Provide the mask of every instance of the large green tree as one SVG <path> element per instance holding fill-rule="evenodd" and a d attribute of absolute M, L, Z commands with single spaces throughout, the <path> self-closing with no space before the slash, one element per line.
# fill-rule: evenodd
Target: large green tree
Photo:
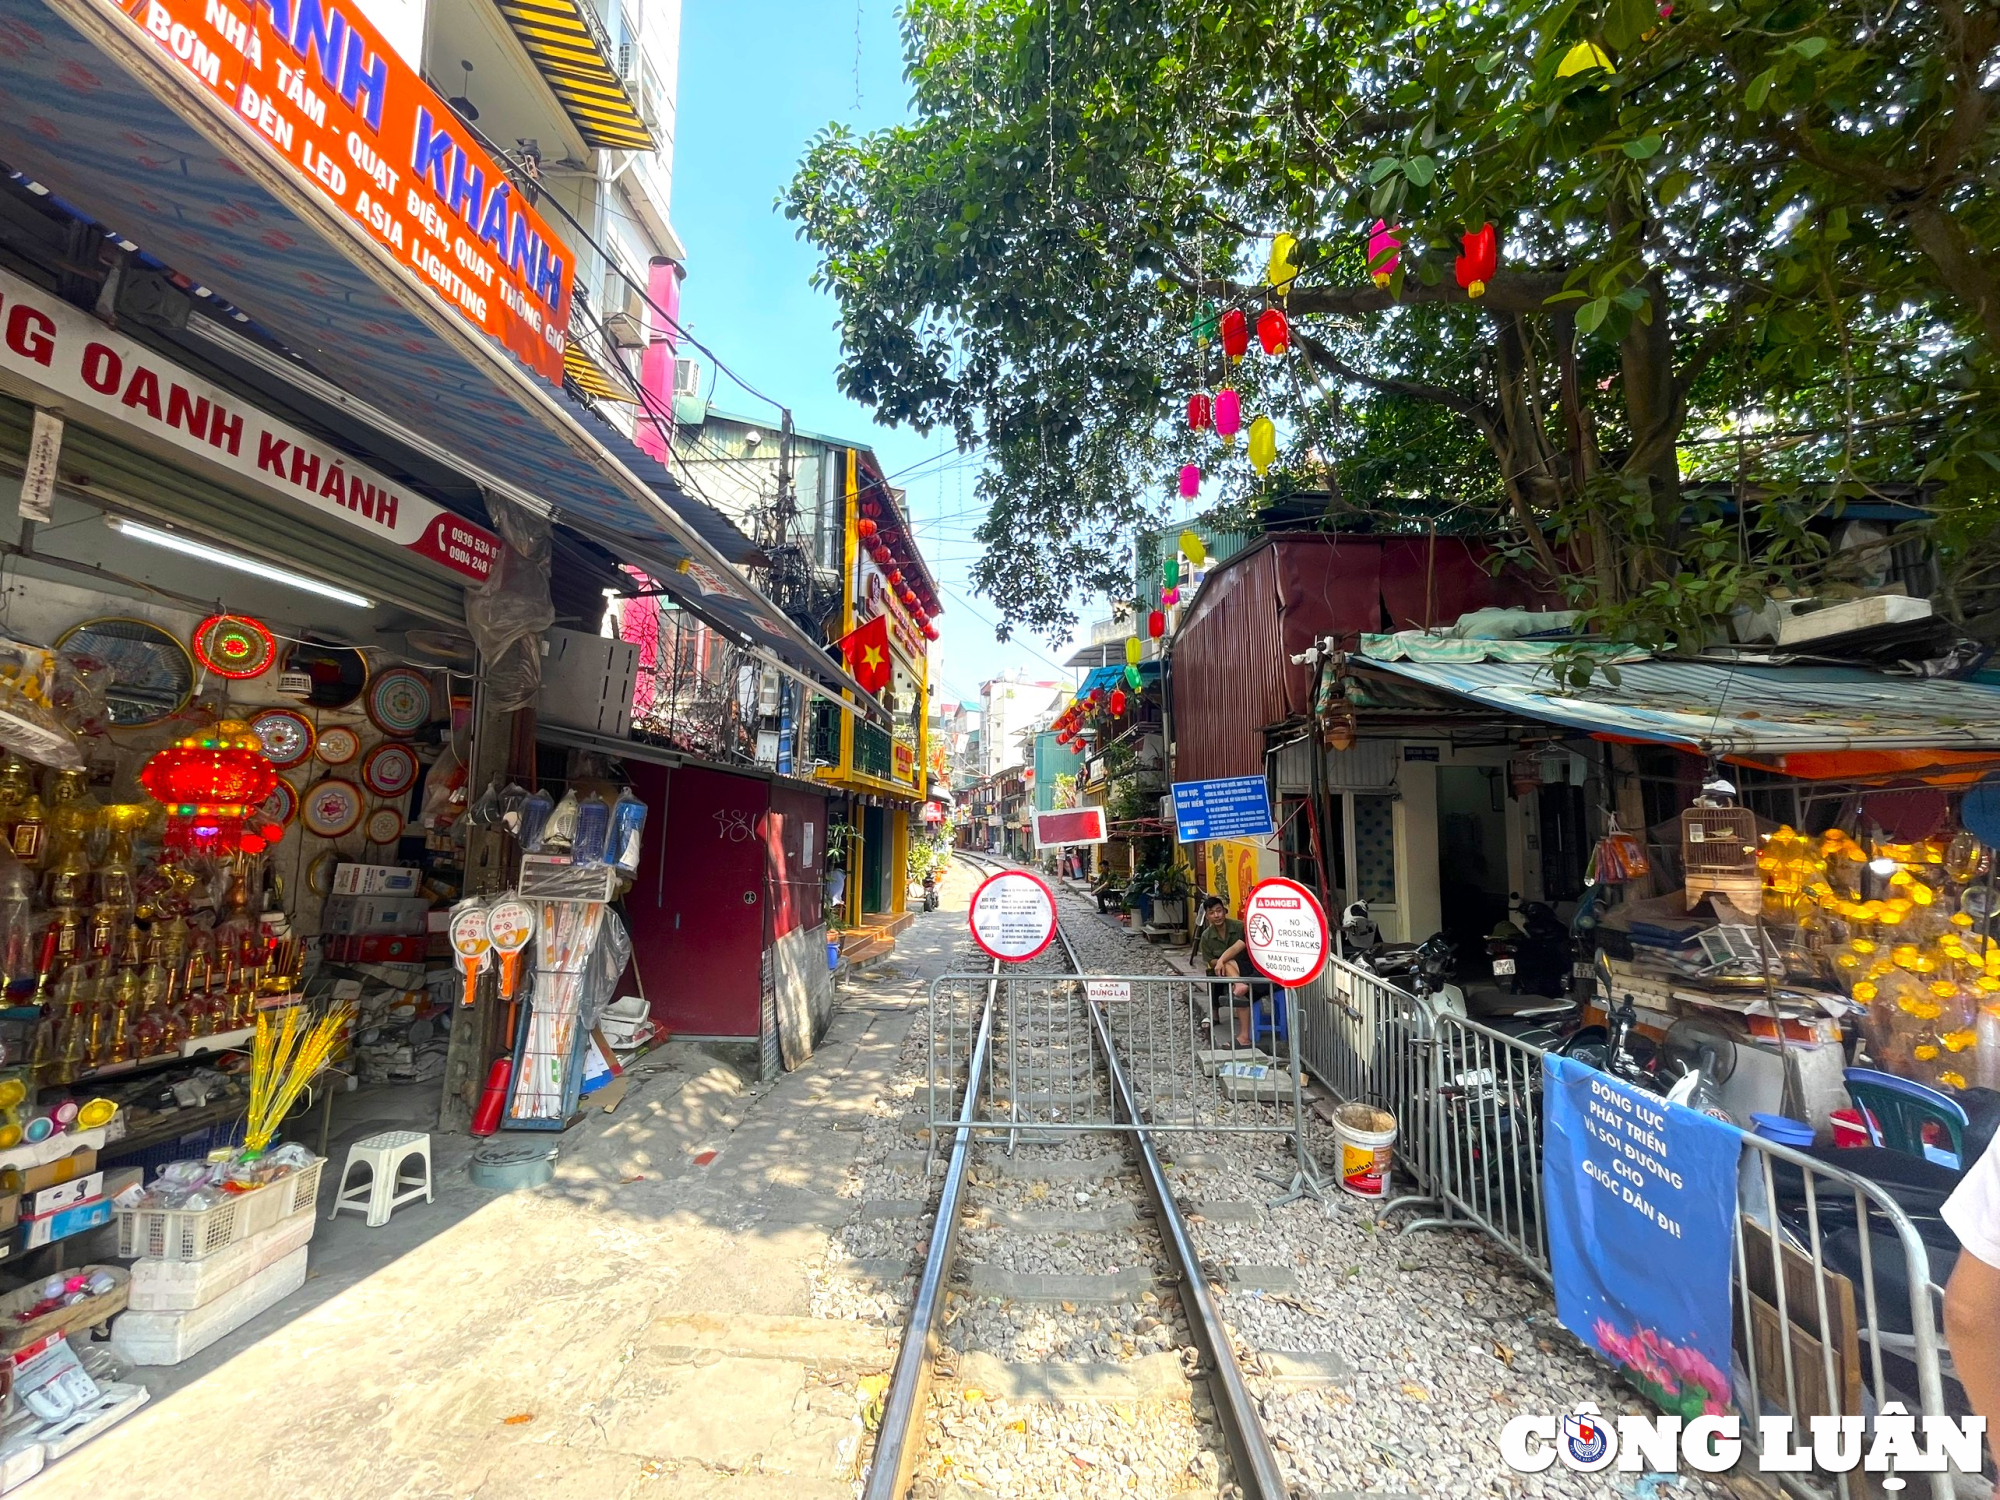
<path fill-rule="evenodd" d="M 1661 645 L 1697 641 L 1723 611 L 1773 586 L 1811 582 L 1822 557 L 1806 524 L 1819 508 L 1892 482 L 1928 481 L 1966 614 L 1980 616 L 2000 452 L 1991 376 L 2000 341 L 1992 81 L 2000 70 L 1994 11 L 1951 3 L 1663 0 L 1306 5 L 1302 0 L 910 0 L 904 15 L 912 121 L 865 137 L 831 126 L 811 144 L 785 200 L 842 308 L 845 388 L 884 417 L 986 447 L 983 588 L 1011 621 L 1056 631 L 1083 595 L 1129 588 L 1129 538 L 1164 512 L 1180 462 L 1198 461 L 1238 503 L 1273 484 L 1310 482 L 1334 493 L 1333 520 L 1452 516 L 1507 536 L 1519 561 L 1617 633 Z M 1284 433 L 1279 473 L 1260 481 L 1241 454 L 1185 427 L 1187 395 L 1228 382 Z M 1189 329 L 1208 305 L 1257 312 L 1280 299 L 1293 323 L 1292 353 L 1227 368 Z M 1453 275 L 1461 235 L 1490 222 L 1500 234 L 1500 270 L 1474 300 Z M 1264 272 L 1274 236 L 1296 236 L 1298 275 L 1281 300 Z M 1384 286 L 1365 246 L 1376 219 L 1396 227 L 1403 250 Z"/>

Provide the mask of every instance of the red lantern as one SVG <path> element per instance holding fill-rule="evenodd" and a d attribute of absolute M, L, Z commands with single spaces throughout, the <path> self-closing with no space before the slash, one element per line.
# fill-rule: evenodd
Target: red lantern
<path fill-rule="evenodd" d="M 1198 432 L 1208 430 L 1212 424 L 1212 400 L 1206 393 L 1198 392 L 1188 397 L 1187 418 L 1190 430 Z"/>
<path fill-rule="evenodd" d="M 857 535 L 865 540 L 875 536 L 878 529 L 877 524 L 874 520 L 863 518 L 857 522 L 856 529 Z"/>
<path fill-rule="evenodd" d="M 870 518 L 878 517 L 880 513 L 879 503 L 872 498 L 864 501 L 860 507 L 863 515 Z"/>
<path fill-rule="evenodd" d="M 893 586 L 900 585 L 902 581 L 902 572 L 898 569 L 890 569 L 886 575 L 887 582 Z"/>
<path fill-rule="evenodd" d="M 1164 613 L 1159 610 L 1149 612 L 1148 621 L 1148 633 L 1151 638 L 1158 639 L 1164 635 L 1166 626 Z"/>
<path fill-rule="evenodd" d="M 1124 716 L 1126 706 L 1126 695 L 1122 689 L 1114 689 L 1110 697 L 1109 704 L 1111 712 L 1114 717 Z"/>
<path fill-rule="evenodd" d="M 1249 330 L 1247 319 L 1242 310 L 1232 308 L 1223 315 L 1220 325 L 1221 338 L 1226 355 L 1233 361 L 1240 360 L 1248 350 Z"/>
<path fill-rule="evenodd" d="M 1478 230 L 1462 235 L 1462 252 L 1455 261 L 1455 274 L 1458 285 L 1465 290 L 1469 298 L 1480 298 L 1497 272 L 1498 243 L 1496 231 L 1490 223 L 1485 223 Z"/>
<path fill-rule="evenodd" d="M 1260 316 L 1257 325 L 1257 333 L 1261 345 L 1266 355 L 1275 356 L 1285 353 L 1289 347 L 1289 325 L 1285 313 L 1274 307 L 1266 309 Z"/>
<path fill-rule="evenodd" d="M 902 601 L 906 607 L 913 607 L 919 602 L 913 590 L 904 590 L 901 596 Z"/>
<path fill-rule="evenodd" d="M 923 627 L 923 633 L 928 640 L 934 642 L 939 639 L 939 632 L 936 626 L 927 622 Z"/>
<path fill-rule="evenodd" d="M 151 757 L 140 773 L 141 785 L 168 810 L 165 846 L 178 853 L 229 854 L 247 846 L 258 848 L 282 835 L 282 827 L 261 821 L 249 824 L 279 780 L 256 735 L 243 721 L 227 720 L 206 731 L 182 739 Z"/>

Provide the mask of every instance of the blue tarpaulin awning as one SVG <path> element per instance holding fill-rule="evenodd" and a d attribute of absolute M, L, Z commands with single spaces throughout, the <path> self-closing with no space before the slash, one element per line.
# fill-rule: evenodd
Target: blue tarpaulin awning
<path fill-rule="evenodd" d="M 261 150 L 247 125 L 191 78 L 162 64 L 132 23 L 99 0 L 0 0 L 0 163 L 44 184 L 82 212 L 238 307 L 319 375 L 468 461 L 469 470 L 497 472 L 546 503 L 557 519 L 605 544 L 618 558 L 641 568 L 686 607 L 832 691 L 851 690 L 864 706 L 880 711 L 825 651 L 759 593 L 727 557 L 728 530 L 693 523 L 694 504 L 644 454 L 459 317 L 316 192 Z"/>
<path fill-rule="evenodd" d="M 1123 687 L 1126 683 L 1126 666 L 1121 664 L 1103 666 L 1093 669 L 1084 679 L 1077 692 L 1079 698 L 1086 697 L 1094 690 L 1101 689 L 1107 693 L 1115 687 Z M 1159 661 L 1148 660 L 1139 664 L 1140 674 L 1146 678 L 1157 677 L 1161 669 Z"/>

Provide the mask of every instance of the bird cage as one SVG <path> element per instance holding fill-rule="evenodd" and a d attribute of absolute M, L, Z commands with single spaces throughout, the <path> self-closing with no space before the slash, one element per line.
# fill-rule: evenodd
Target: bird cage
<path fill-rule="evenodd" d="M 1735 804 L 1735 787 L 1725 780 L 1707 782 L 1695 803 L 1681 814 L 1681 843 L 1687 905 L 1691 909 L 1707 895 L 1721 895 L 1742 910 L 1753 911 L 1761 908 L 1762 880 L 1758 864 L 1759 840 L 1752 811 Z"/>

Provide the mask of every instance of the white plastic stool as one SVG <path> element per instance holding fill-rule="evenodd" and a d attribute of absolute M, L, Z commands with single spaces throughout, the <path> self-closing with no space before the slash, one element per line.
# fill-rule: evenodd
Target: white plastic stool
<path fill-rule="evenodd" d="M 343 1209 L 366 1212 L 366 1224 L 374 1228 L 387 1222 L 394 1208 L 421 1195 L 428 1202 L 434 1199 L 428 1133 L 391 1130 L 351 1144 L 329 1220 Z M 422 1159 L 422 1183 L 404 1187 L 402 1177 L 404 1164 L 414 1157 Z M 356 1165 L 366 1165 L 371 1171 L 371 1180 L 351 1189 L 348 1182 Z"/>

